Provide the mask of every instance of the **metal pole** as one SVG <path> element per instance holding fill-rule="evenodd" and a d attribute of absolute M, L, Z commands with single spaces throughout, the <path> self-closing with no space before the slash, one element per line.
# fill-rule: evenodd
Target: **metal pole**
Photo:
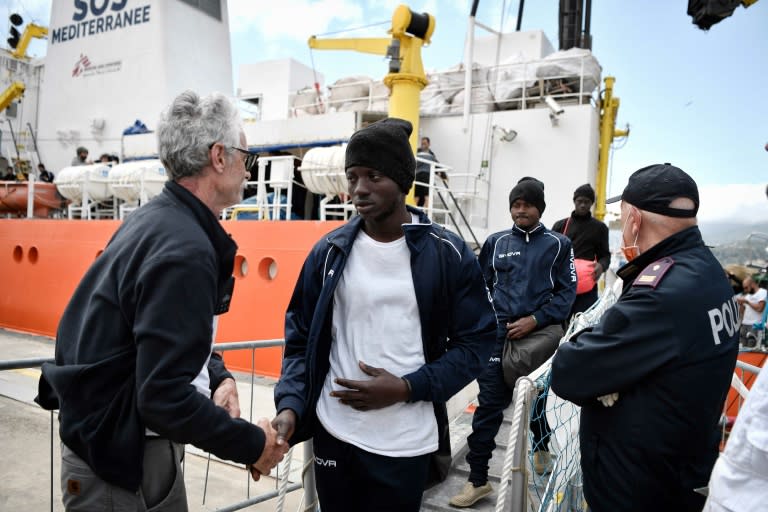
<path fill-rule="evenodd" d="M 527 473 L 525 468 L 524 459 L 527 449 L 527 428 L 530 416 L 530 396 L 535 384 L 527 377 L 522 377 L 517 380 L 513 394 L 514 407 L 511 428 L 508 439 L 508 445 L 501 474 L 502 480 L 498 491 L 495 512 L 509 511 L 514 512 L 525 512 L 527 500 Z M 508 488 L 511 492 L 512 500 L 508 508 L 506 504 Z"/>
<path fill-rule="evenodd" d="M 31 358 L 29 359 L 8 360 L 0 361 L 0 371 L 40 367 L 43 363 L 53 363 L 56 361 L 52 358 Z"/>
<path fill-rule="evenodd" d="M 466 38 L 465 43 L 465 57 L 464 61 L 465 69 L 464 96 L 464 101 L 463 118 L 464 124 L 463 129 L 466 133 L 469 128 L 469 119 L 471 104 L 472 74 L 472 65 L 473 55 L 475 18 L 478 6 L 479 0 L 474 0 L 469 18 Z"/>
<path fill-rule="evenodd" d="M 27 190 L 27 218 L 34 218 L 34 199 L 35 177 L 31 170 L 28 175 Z"/>
<path fill-rule="evenodd" d="M 33 129 L 30 123 L 28 121 L 27 125 L 30 131 L 30 134 L 32 138 L 34 146 L 35 152 L 37 155 L 38 159 L 38 163 L 42 163 L 42 162 L 39 151 L 35 134 Z"/>
<path fill-rule="evenodd" d="M 475 235 L 458 202 L 452 191 L 448 188 L 448 184 L 445 179 L 441 177 L 441 178 L 447 190 L 449 196 L 453 202 L 457 209 L 457 210 L 465 225 L 469 228 L 470 234 L 475 244 L 480 247 L 479 242 Z M 441 200 L 443 200 L 442 197 L 441 195 Z"/>
<path fill-rule="evenodd" d="M 757 375 L 761 372 L 761 368 L 750 364 L 740 360 L 736 360 L 736 366 L 741 369 L 749 371 Z"/>
<path fill-rule="evenodd" d="M 304 495 L 305 511 L 313 511 L 317 510 L 317 505 L 318 501 L 315 484 L 314 465 L 314 454 L 311 440 L 304 442 L 304 465 L 302 471 L 302 483 L 304 490 Z"/>
<path fill-rule="evenodd" d="M 272 491 L 260 495 L 242 502 L 237 503 L 220 509 L 216 509 L 216 512 L 232 512 L 244 509 L 249 507 L 252 505 L 267 501 L 277 497 L 279 491 Z M 292 484 L 288 487 L 287 492 L 291 492 L 300 489 L 301 485 L 297 483 L 296 484 Z"/>
<path fill-rule="evenodd" d="M 54 508 L 54 499 L 53 495 L 54 491 L 54 429 L 54 413 L 52 409 L 50 412 L 50 423 L 51 427 L 50 444 L 50 473 L 51 477 L 50 490 L 50 508 L 51 512 L 53 512 Z"/>
<path fill-rule="evenodd" d="M 6 119 L 9 125 L 11 135 L 17 157 L 17 162 L 21 160 L 16 139 L 11 120 L 10 119 Z"/>
<path fill-rule="evenodd" d="M 269 206 L 266 199 L 267 193 L 265 182 L 267 159 L 260 159 L 256 162 L 258 163 L 257 186 L 257 205 L 259 206 L 258 215 L 258 219 L 262 220 L 267 217 L 266 211 Z"/>
<path fill-rule="evenodd" d="M 220 343 L 216 343 L 213 350 L 218 351 L 225 351 L 258 348 L 267 348 L 271 347 L 284 346 L 284 339 L 270 339 L 272 340 L 249 341 Z"/>
<path fill-rule="evenodd" d="M 253 422 L 254 395 L 255 375 L 255 348 L 251 349 L 252 356 L 251 367 L 251 382 L 250 393 L 249 416 L 249 421 Z M 251 498 L 250 497 L 250 490 L 251 478 L 250 471 L 248 471 L 246 476 L 247 488 L 247 497 Z"/>

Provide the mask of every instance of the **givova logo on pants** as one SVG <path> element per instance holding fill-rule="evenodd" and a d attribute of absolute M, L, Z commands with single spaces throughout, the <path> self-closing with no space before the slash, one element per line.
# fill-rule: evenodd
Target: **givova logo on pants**
<path fill-rule="evenodd" d="M 331 467 L 336 468 L 337 464 L 335 460 L 327 459 L 323 459 L 319 457 L 315 457 L 315 463 L 320 466 L 325 467 Z"/>

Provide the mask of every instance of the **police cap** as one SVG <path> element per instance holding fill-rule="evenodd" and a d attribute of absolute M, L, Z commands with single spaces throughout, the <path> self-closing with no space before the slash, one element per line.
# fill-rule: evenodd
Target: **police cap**
<path fill-rule="evenodd" d="M 699 195 L 696 183 L 689 175 L 680 169 L 668 163 L 651 165 L 638 170 L 631 175 L 627 185 L 621 195 L 612 197 L 606 200 L 606 203 L 611 203 L 621 200 L 625 201 L 643 210 L 671 217 L 686 218 L 696 217 L 699 207 Z M 670 208 L 670 203 L 677 198 L 690 198 L 694 204 L 694 209 Z"/>

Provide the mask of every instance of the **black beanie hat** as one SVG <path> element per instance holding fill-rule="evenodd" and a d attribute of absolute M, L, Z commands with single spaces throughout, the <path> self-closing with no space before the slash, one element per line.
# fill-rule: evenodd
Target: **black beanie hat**
<path fill-rule="evenodd" d="M 532 181 L 540 185 L 543 191 L 545 188 L 544 183 L 535 177 L 525 176 L 518 181 L 518 183 L 521 183 L 525 181 Z"/>
<path fill-rule="evenodd" d="M 521 180 L 511 191 L 509 197 L 509 204 L 511 209 L 513 203 L 518 199 L 522 199 L 536 207 L 539 211 L 539 215 L 541 216 L 545 210 L 546 204 L 544 198 L 544 188 L 543 183 L 535 179 L 529 179 L 527 180 Z"/>
<path fill-rule="evenodd" d="M 412 130 L 412 124 L 408 121 L 395 118 L 387 118 L 371 124 L 353 134 L 346 148 L 345 161 L 345 170 L 355 166 L 368 167 L 379 171 L 396 182 L 402 192 L 407 193 L 410 189 L 415 177 L 416 162 L 409 140 Z"/>
<path fill-rule="evenodd" d="M 573 200 L 576 200 L 577 197 L 584 197 L 590 199 L 591 202 L 595 203 L 595 192 L 593 188 L 592 188 L 590 184 L 585 184 L 580 186 L 574 191 Z"/>

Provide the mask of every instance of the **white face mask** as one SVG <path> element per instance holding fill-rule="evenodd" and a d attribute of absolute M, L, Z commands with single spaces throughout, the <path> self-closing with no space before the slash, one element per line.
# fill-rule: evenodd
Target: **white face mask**
<path fill-rule="evenodd" d="M 636 235 L 633 244 L 629 246 L 625 245 L 625 232 L 628 222 L 625 223 L 622 229 L 622 245 L 620 249 L 628 263 L 636 258 L 640 255 L 639 245 L 637 245 L 638 235 Z"/>

